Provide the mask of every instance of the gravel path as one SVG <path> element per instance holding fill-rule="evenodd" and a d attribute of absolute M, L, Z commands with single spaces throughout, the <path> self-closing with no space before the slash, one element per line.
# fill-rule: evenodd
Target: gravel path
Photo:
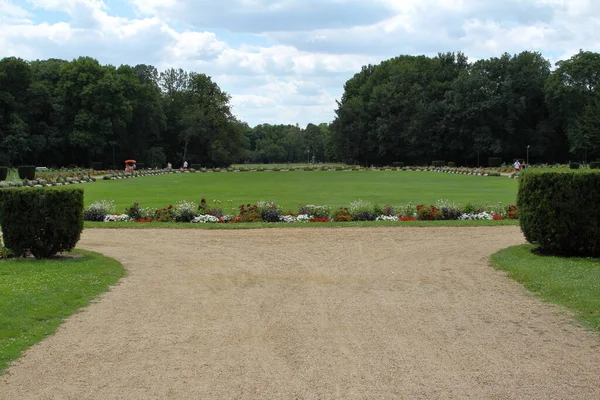
<path fill-rule="evenodd" d="M 230 230 L 85 230 L 79 247 L 104 253 L 123 262 L 130 275 L 97 302 L 68 320 L 55 335 L 35 346 L 0 379 L 0 399 L 397 399 L 401 398 L 600 399 L 600 338 L 578 326 L 560 308 L 545 304 L 528 294 L 522 287 L 488 265 L 489 255 L 504 247 L 525 242 L 518 227 L 475 227 L 471 228 L 370 228 Z"/>

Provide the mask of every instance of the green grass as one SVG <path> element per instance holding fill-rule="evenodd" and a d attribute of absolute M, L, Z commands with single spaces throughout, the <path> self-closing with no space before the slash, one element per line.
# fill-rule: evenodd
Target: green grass
<path fill-rule="evenodd" d="M 26 259 L 14 259 L 0 260 L 0 374 L 5 370 L 10 362 L 18 358 L 23 351 L 47 336 L 53 334 L 60 323 L 81 307 L 88 305 L 93 298 L 107 289 L 125 275 L 125 270 L 118 261 L 91 252 L 77 251 L 72 253 L 76 258 L 57 258 L 44 260 Z"/>
<path fill-rule="evenodd" d="M 567 258 L 537 255 L 534 251 L 535 245 L 521 245 L 502 250 L 492 255 L 491 261 L 494 268 L 506 271 L 510 277 L 523 284 L 526 288 L 540 296 L 543 300 L 566 307 L 574 313 L 580 321 L 596 330 L 600 331 L 600 259 L 582 258 Z"/>
<path fill-rule="evenodd" d="M 385 171 L 303 171 L 299 172 L 245 172 L 172 174 L 110 181 L 100 180 L 94 183 L 82 185 L 85 191 L 85 206 L 102 199 L 114 200 L 118 213 L 137 201 L 143 207 L 162 207 L 185 200 L 198 202 L 203 196 L 207 201 L 220 200 L 224 212 L 243 203 L 254 203 L 258 201 L 274 201 L 285 209 L 295 210 L 301 204 L 329 205 L 333 207 L 346 206 L 351 202 L 361 199 L 382 205 L 388 204 L 401 205 L 410 202 L 414 204 L 433 204 L 440 199 L 447 199 L 461 205 L 472 203 L 481 205 L 501 203 L 507 205 L 516 202 L 517 181 L 501 177 L 486 177 L 426 172 Z"/>

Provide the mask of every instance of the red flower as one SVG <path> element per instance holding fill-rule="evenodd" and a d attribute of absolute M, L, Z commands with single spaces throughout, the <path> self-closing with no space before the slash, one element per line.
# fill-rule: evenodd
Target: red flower
<path fill-rule="evenodd" d="M 407 216 L 402 216 L 398 218 L 400 219 L 398 220 L 403 221 L 415 221 L 415 218 Z"/>

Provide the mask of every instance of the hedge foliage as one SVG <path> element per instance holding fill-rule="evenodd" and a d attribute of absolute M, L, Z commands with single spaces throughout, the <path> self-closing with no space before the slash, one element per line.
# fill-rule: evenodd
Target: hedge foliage
<path fill-rule="evenodd" d="M 441 160 L 436 160 L 432 161 L 432 166 L 435 167 L 444 167 L 445 165 L 445 161 Z"/>
<path fill-rule="evenodd" d="M 31 165 L 24 165 L 22 166 L 18 166 L 18 174 L 20 179 L 24 179 L 33 180 L 35 179 L 36 167 Z"/>
<path fill-rule="evenodd" d="M 579 169 L 580 167 L 580 163 L 574 162 L 572 162 L 569 164 L 569 168 L 572 169 Z"/>
<path fill-rule="evenodd" d="M 520 224 L 527 241 L 538 245 L 542 251 L 553 254 L 567 256 L 600 257 L 600 171 L 592 171 L 588 172 L 580 171 L 561 172 L 525 171 L 520 179 L 517 203 L 520 215 Z"/>
<path fill-rule="evenodd" d="M 593 161 L 595 162 L 590 162 L 589 167 L 590 165 L 590 169 L 600 169 L 600 161 Z"/>
<path fill-rule="evenodd" d="M 3 181 L 7 179 L 8 175 L 8 167 L 2 166 L 0 166 L 0 181 Z"/>
<path fill-rule="evenodd" d="M 72 250 L 78 241 L 83 228 L 83 190 L 79 188 L 13 188 L 0 190 L 0 224 L 2 228 L 5 246 L 18 256 L 24 256 L 30 253 L 37 258 L 45 258 L 50 257 L 60 252 Z"/>

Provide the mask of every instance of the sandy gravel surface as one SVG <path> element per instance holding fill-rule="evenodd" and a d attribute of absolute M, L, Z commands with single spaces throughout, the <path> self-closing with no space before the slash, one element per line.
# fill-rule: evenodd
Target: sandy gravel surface
<path fill-rule="evenodd" d="M 538 301 L 519 285 L 488 265 L 489 255 L 502 248 L 524 242 L 518 227 L 476 227 L 472 228 L 376 228 L 228 230 L 85 230 L 79 247 L 98 251 L 124 262 L 130 275 L 93 305 L 68 320 L 55 335 L 35 346 L 0 379 L 0 399 L 420 399 L 442 398 L 511 399 L 600 399 L 600 338 L 578 326 L 558 308 Z"/>

